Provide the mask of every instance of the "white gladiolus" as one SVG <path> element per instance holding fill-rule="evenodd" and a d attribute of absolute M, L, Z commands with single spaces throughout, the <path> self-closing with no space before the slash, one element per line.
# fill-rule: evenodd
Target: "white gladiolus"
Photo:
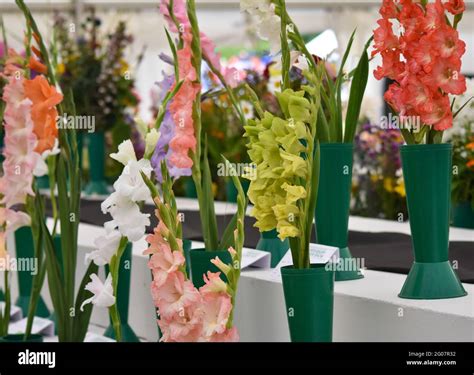
<path fill-rule="evenodd" d="M 150 159 L 154 152 L 158 141 L 161 134 L 154 128 L 146 135 L 145 140 L 146 145 L 145 150 L 145 159 Z"/>
<path fill-rule="evenodd" d="M 44 151 L 41 155 L 35 153 L 37 157 L 37 159 L 33 173 L 35 177 L 40 177 L 44 176 L 48 174 L 48 167 L 46 161 L 47 160 L 49 156 L 53 156 L 59 154 L 60 150 L 59 146 L 59 142 L 57 138 L 56 137 L 55 142 L 55 143 L 52 149 Z"/>
<path fill-rule="evenodd" d="M 110 263 L 111 258 L 115 255 L 119 247 L 121 240 L 122 236 L 120 232 L 116 230 L 112 230 L 104 235 L 99 237 L 94 241 L 94 245 L 96 246 L 96 250 L 86 255 L 86 263 L 92 261 L 98 266 L 103 266 Z"/>
<path fill-rule="evenodd" d="M 149 160 L 143 159 L 139 161 L 130 161 L 123 170 L 121 175 L 114 184 L 115 191 L 119 194 L 129 198 L 132 202 L 141 202 L 151 198 L 150 192 L 141 175 L 141 171 L 148 177 L 150 177 L 152 172 L 152 168 Z"/>
<path fill-rule="evenodd" d="M 138 241 L 144 236 L 146 229 L 150 224 L 149 214 L 145 214 L 141 213 L 138 205 L 128 197 L 117 192 L 114 192 L 107 200 L 102 203 L 102 209 L 104 213 L 110 213 L 113 219 L 105 224 L 106 230 L 110 231 L 116 229 L 131 241 Z"/>
<path fill-rule="evenodd" d="M 241 10 L 250 14 L 254 20 L 259 37 L 270 42 L 270 48 L 272 53 L 277 53 L 280 49 L 280 19 L 275 12 L 275 5 L 270 2 L 270 0 L 241 0 L 240 4 Z"/>
<path fill-rule="evenodd" d="M 137 160 L 133 145 L 131 141 L 127 140 L 123 142 L 118 146 L 118 153 L 114 153 L 110 154 L 110 157 L 115 160 L 119 162 L 125 166 L 131 161 L 135 161 Z"/>
<path fill-rule="evenodd" d="M 93 293 L 93 296 L 85 300 L 80 307 L 81 311 L 83 311 L 84 306 L 91 303 L 99 307 L 109 307 L 115 305 L 115 296 L 113 295 L 112 278 L 110 272 L 104 284 L 95 273 L 90 275 L 91 281 L 85 287 L 85 289 Z"/>

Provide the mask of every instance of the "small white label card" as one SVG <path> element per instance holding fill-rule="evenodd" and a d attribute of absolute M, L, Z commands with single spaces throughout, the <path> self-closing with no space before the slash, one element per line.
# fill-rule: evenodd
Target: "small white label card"
<path fill-rule="evenodd" d="M 87 332 L 84 342 L 115 342 L 117 341 L 110 338 L 91 332 Z"/>
<path fill-rule="evenodd" d="M 23 315 L 21 308 L 17 307 L 19 306 L 11 305 L 10 308 L 10 320 L 11 322 L 15 322 L 21 319 L 22 319 Z M 0 302 L 0 312 L 1 310 L 3 315 L 5 307 L 5 302 L 1 301 L 3 302 Z"/>
<path fill-rule="evenodd" d="M 316 264 L 337 263 L 339 260 L 339 249 L 336 247 L 334 247 L 311 243 L 309 248 L 310 254 L 310 264 Z M 276 267 L 276 269 L 286 266 L 293 265 L 292 255 L 289 249 Z"/>
<path fill-rule="evenodd" d="M 313 264 L 339 263 L 339 248 L 335 247 L 317 244 L 310 243 L 310 262 Z"/>
<path fill-rule="evenodd" d="M 54 336 L 54 322 L 48 319 L 38 317 L 34 317 L 32 329 L 32 334 L 39 334 L 45 336 Z M 21 320 L 10 324 L 8 332 L 11 334 L 21 334 L 25 332 L 27 323 L 27 317 Z"/>
<path fill-rule="evenodd" d="M 242 252 L 241 269 L 244 269 L 249 267 L 253 267 L 257 268 L 266 269 L 270 268 L 271 262 L 271 255 L 269 252 L 263 251 L 247 248 L 243 248 Z"/>

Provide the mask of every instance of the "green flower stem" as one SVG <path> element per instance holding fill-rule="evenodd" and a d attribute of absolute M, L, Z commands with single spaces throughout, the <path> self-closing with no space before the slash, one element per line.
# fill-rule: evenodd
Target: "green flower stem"
<path fill-rule="evenodd" d="M 208 156 L 206 151 L 203 156 L 201 152 L 202 143 L 201 102 L 201 93 L 199 92 L 196 97 L 193 107 L 193 114 L 196 142 L 196 149 L 191 156 L 193 160 L 192 177 L 196 187 L 196 191 L 200 208 L 201 223 L 203 231 L 205 246 L 207 250 L 217 249 L 217 227 L 215 220 L 211 220 L 209 215 L 213 210 L 214 203 L 212 197 L 205 197 L 204 188 L 210 188 L 211 180 L 203 177 L 202 167 Z M 201 71 L 202 65 L 202 55 L 200 37 L 200 32 L 196 12 L 195 0 L 189 0 L 187 3 L 187 11 L 193 36 L 191 44 L 192 54 L 192 64 L 196 72 L 196 83 L 200 84 Z"/>
<path fill-rule="evenodd" d="M 114 305 L 109 308 L 109 312 L 112 322 L 116 340 L 117 342 L 121 342 L 122 340 L 121 329 L 121 325 L 120 316 L 118 310 L 117 303 L 114 304 Z"/>
<path fill-rule="evenodd" d="M 226 276 L 228 280 L 228 289 L 231 296 L 232 308 L 227 324 L 227 328 L 232 328 L 233 324 L 234 311 L 235 309 L 237 292 L 241 271 L 242 252 L 245 235 L 244 223 L 247 204 L 245 194 L 240 181 L 236 173 L 231 173 L 232 180 L 237 190 L 237 220 L 236 229 L 234 232 L 234 249 L 236 252 L 236 258 L 233 257 L 233 262 L 230 273 Z M 228 168 L 234 172 L 235 170 L 230 162 L 223 157 L 224 160 Z"/>
<path fill-rule="evenodd" d="M 128 243 L 128 239 L 126 237 L 122 237 L 116 254 L 112 258 L 110 262 L 110 268 L 109 272 L 111 273 L 113 290 L 114 295 L 116 299 L 115 304 L 109 307 L 109 311 L 111 319 L 113 324 L 115 335 L 117 342 L 121 342 L 122 340 L 121 328 L 120 315 L 118 311 L 117 298 L 118 287 L 120 266 L 120 261 Z"/>
<path fill-rule="evenodd" d="M 49 157 L 47 161 L 48 169 L 49 186 L 50 190 L 50 196 L 52 207 L 53 218 L 54 222 L 52 234 L 54 238 L 56 234 L 59 217 L 57 204 L 57 200 L 55 195 L 56 177 L 56 167 L 57 161 L 56 157 Z"/>
<path fill-rule="evenodd" d="M 282 91 L 290 88 L 290 81 L 291 59 L 290 50 L 288 42 L 287 21 L 287 16 L 286 5 L 285 0 L 278 0 L 281 8 L 281 23 L 281 31 L 280 36 L 281 34 L 282 66 Z"/>

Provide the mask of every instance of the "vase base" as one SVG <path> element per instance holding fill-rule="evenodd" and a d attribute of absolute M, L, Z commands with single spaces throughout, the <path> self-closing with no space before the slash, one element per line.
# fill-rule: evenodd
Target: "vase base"
<path fill-rule="evenodd" d="M 43 176 L 36 179 L 37 187 L 39 190 L 48 189 L 50 188 L 49 179 L 48 175 L 44 176 Z"/>
<path fill-rule="evenodd" d="M 50 312 L 45 303 L 42 297 L 40 296 L 37 303 L 35 316 L 43 318 L 49 318 L 50 314 Z M 17 306 L 21 309 L 24 317 L 28 316 L 30 301 L 30 296 L 19 296 L 15 304 Z"/>
<path fill-rule="evenodd" d="M 358 264 L 356 259 L 352 257 L 352 255 L 348 247 L 339 249 L 340 262 L 344 262 L 342 264 L 343 269 L 339 271 L 339 264 L 336 269 L 335 274 L 335 281 L 347 281 L 356 280 L 364 278 L 364 276 Z"/>
<path fill-rule="evenodd" d="M 289 240 L 282 241 L 278 238 L 269 238 L 261 237 L 256 247 L 257 250 L 268 252 L 271 254 L 271 268 L 275 268 L 287 252 L 289 249 Z"/>
<path fill-rule="evenodd" d="M 84 189 L 84 193 L 87 195 L 108 195 L 110 192 L 110 187 L 107 183 L 106 181 L 91 181 L 86 185 Z"/>
<path fill-rule="evenodd" d="M 121 324 L 121 328 L 122 342 L 140 342 L 140 340 L 136 335 L 132 329 L 128 324 Z M 104 336 L 115 340 L 115 332 L 112 325 L 109 325 L 109 326 L 104 333 Z"/>
<path fill-rule="evenodd" d="M 467 295 L 467 294 L 449 261 L 436 263 L 422 263 L 414 262 L 401 291 L 398 297 L 408 299 L 445 299 L 462 297 Z"/>

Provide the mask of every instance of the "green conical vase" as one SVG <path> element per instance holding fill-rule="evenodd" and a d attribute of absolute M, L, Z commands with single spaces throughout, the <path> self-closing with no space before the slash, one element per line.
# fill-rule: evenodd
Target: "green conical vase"
<path fill-rule="evenodd" d="M 215 265 L 210 262 L 217 257 L 226 264 L 231 264 L 232 262 L 231 254 L 227 250 L 221 251 L 207 251 L 204 249 L 193 249 L 190 251 L 191 267 L 191 278 L 193 283 L 196 288 L 202 287 L 205 283 L 203 277 L 209 271 L 214 273 L 221 272 L 220 276 L 222 280 L 227 281 L 226 277 L 222 273 Z"/>
<path fill-rule="evenodd" d="M 335 281 L 342 281 L 353 280 L 363 278 L 363 275 L 351 253 L 348 247 L 348 225 L 351 193 L 353 158 L 353 143 L 327 143 L 320 145 L 321 156 L 321 160 L 318 196 L 315 217 L 317 233 L 317 242 L 324 245 L 338 247 L 343 268 L 339 266 L 335 272 Z"/>
<path fill-rule="evenodd" d="M 334 288 L 334 271 L 326 269 L 326 265 L 320 264 L 316 264 L 307 269 L 296 269 L 291 266 L 282 267 L 281 271 L 285 302 L 291 340 L 293 342 L 332 342 L 333 320 Z"/>
<path fill-rule="evenodd" d="M 184 193 L 186 198 L 197 198 L 197 194 L 196 187 L 192 178 L 190 177 L 188 177 L 184 179 Z"/>
<path fill-rule="evenodd" d="M 276 229 L 271 231 L 261 233 L 261 237 L 255 249 L 268 252 L 271 254 L 271 267 L 275 268 L 290 248 L 288 239 L 281 241 L 278 237 L 278 233 Z"/>
<path fill-rule="evenodd" d="M 16 230 L 14 235 L 15 239 L 16 254 L 17 260 L 26 259 L 33 259 L 35 255 L 34 249 L 33 236 L 31 229 L 31 227 L 23 227 Z M 19 296 L 15 304 L 16 306 L 20 307 L 24 317 L 28 316 L 29 307 L 32 289 L 33 277 L 30 271 L 18 271 L 18 290 Z M 40 294 L 35 315 L 39 317 L 47 318 L 51 315 L 43 299 Z"/>
<path fill-rule="evenodd" d="M 105 178 L 105 135 L 103 131 L 91 133 L 88 134 L 88 148 L 89 162 L 90 176 L 89 174 L 90 181 L 85 187 L 84 192 L 88 195 L 107 195 L 109 192 L 109 186 Z"/>
<path fill-rule="evenodd" d="M 236 188 L 231 179 L 230 179 L 225 182 L 226 198 L 227 202 L 233 203 L 237 203 L 237 199 L 238 193 Z M 250 185 L 250 181 L 246 179 L 242 179 L 242 187 L 245 194 L 246 195 L 248 191 Z"/>
<path fill-rule="evenodd" d="M 141 342 L 130 326 L 128 322 L 129 312 L 130 283 L 131 279 L 132 253 L 132 244 L 128 243 L 120 261 L 119 274 L 119 278 L 116 296 L 116 301 L 120 317 L 122 340 L 122 342 Z M 103 336 L 115 339 L 115 334 L 112 323 L 111 321 Z M 109 267 L 106 265 L 106 274 L 109 274 Z"/>
<path fill-rule="evenodd" d="M 474 229 L 474 210 L 470 202 L 465 202 L 463 203 L 459 203 L 454 206 L 452 210 L 453 221 L 452 225 L 455 227 L 470 229 Z"/>
<path fill-rule="evenodd" d="M 84 132 L 80 131 L 76 131 L 76 139 L 78 151 L 79 163 L 79 167 L 80 171 L 82 171 L 83 163 L 83 157 L 84 137 Z"/>
<path fill-rule="evenodd" d="M 461 297 L 467 294 L 451 265 L 448 258 L 449 250 L 449 228 L 451 195 L 452 151 L 452 144 L 423 144 L 403 146 L 401 150 L 402 164 L 407 196 L 407 201 L 414 254 L 415 260 L 399 296 L 403 298 L 416 299 L 439 299 Z"/>
<path fill-rule="evenodd" d="M 31 343 L 39 343 L 43 342 L 43 336 L 37 334 L 31 335 L 29 336 L 28 340 L 24 340 L 25 335 L 23 334 L 12 334 L 1 337 L 0 338 L 0 343 L 20 343 L 24 342 Z"/>

